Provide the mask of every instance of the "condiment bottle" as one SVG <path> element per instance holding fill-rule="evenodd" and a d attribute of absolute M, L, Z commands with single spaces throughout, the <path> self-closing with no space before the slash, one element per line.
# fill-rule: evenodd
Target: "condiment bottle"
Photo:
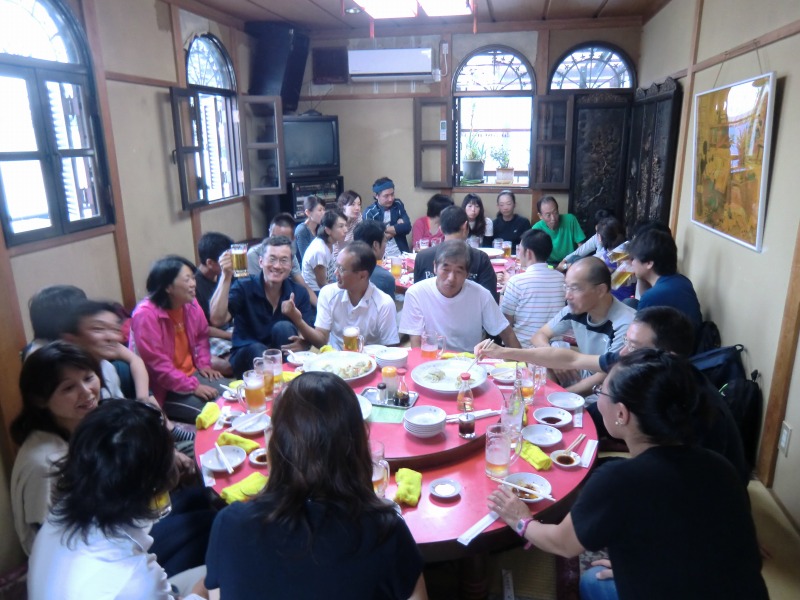
<path fill-rule="evenodd" d="M 471 375 L 467 372 L 460 374 L 461 382 L 457 398 L 457 408 L 459 412 L 471 412 L 473 409 L 474 401 L 474 397 L 469 383 Z"/>
<path fill-rule="evenodd" d="M 398 382 L 397 379 L 397 369 L 394 367 L 383 367 L 381 371 L 382 377 L 382 381 L 386 386 L 387 398 L 393 398 L 396 394 Z"/>
<path fill-rule="evenodd" d="M 377 384 L 378 396 L 378 402 L 384 405 L 388 404 L 387 388 L 386 384 L 381 382 Z"/>
<path fill-rule="evenodd" d="M 405 380 L 406 369 L 401 368 L 396 371 L 399 379 L 395 396 L 396 401 L 395 404 L 399 406 L 408 407 L 410 399 L 408 387 Z"/>

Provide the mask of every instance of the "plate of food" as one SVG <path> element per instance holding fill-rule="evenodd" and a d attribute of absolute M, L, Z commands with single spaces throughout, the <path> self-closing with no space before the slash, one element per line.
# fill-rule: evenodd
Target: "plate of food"
<path fill-rule="evenodd" d="M 473 361 L 468 359 L 455 359 L 429 361 L 415 367 L 411 372 L 411 378 L 418 385 L 432 391 L 449 394 L 456 394 L 460 388 L 461 382 L 460 376 Z M 470 378 L 470 388 L 474 389 L 484 383 L 487 378 L 487 371 L 481 366 L 476 364 L 469 368 Z"/>
<path fill-rule="evenodd" d="M 532 473 L 520 472 L 508 476 L 503 480 L 509 483 L 529 489 L 528 493 L 514 488 L 510 488 L 523 502 L 530 503 L 538 502 L 542 500 L 541 494 L 550 495 L 552 490 L 551 484 L 543 477 Z"/>
<path fill-rule="evenodd" d="M 305 372 L 321 371 L 333 373 L 346 381 L 354 380 L 371 374 L 376 368 L 376 362 L 372 357 L 366 354 L 362 353 L 342 351 L 334 351 L 320 355 L 316 358 L 305 363 L 303 367 Z"/>

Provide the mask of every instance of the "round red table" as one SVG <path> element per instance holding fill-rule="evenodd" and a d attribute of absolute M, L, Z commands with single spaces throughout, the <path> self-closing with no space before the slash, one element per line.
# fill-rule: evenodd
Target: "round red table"
<path fill-rule="evenodd" d="M 488 513 L 487 497 L 497 486 L 484 473 L 484 438 L 487 427 L 498 420 L 498 416 L 476 420 L 476 438 L 469 440 L 459 438 L 457 423 L 448 423 L 443 434 L 426 440 L 417 438 L 406 432 L 401 423 L 369 422 L 370 438 L 384 442 L 386 457 L 392 467 L 392 473 L 404 466 L 420 471 L 423 476 L 421 497 L 416 507 L 402 506 L 403 515 L 426 560 L 431 561 L 447 560 L 506 546 L 520 540 L 503 521 L 497 520 L 467 546 L 459 544 L 456 539 Z M 549 471 L 537 471 L 521 458 L 512 464 L 510 472 L 534 472 L 544 477 L 550 482 L 556 503 L 545 500 L 529 505 L 532 513 L 542 520 L 556 522 L 568 511 L 573 494 L 590 470 L 585 467 L 566 471 L 553 465 Z M 411 378 L 411 370 L 422 362 L 418 349 L 411 349 L 409 356 L 406 379 L 409 389 L 420 394 L 415 406 L 432 405 L 441 407 L 449 414 L 456 414 L 456 395 L 438 394 L 416 385 Z M 475 410 L 501 408 L 502 390 L 490 378 L 475 390 Z M 462 487 L 460 495 L 451 500 L 439 500 L 429 493 L 429 483 L 441 477 L 456 479 Z M 563 441 L 546 452 L 564 448 L 581 433 L 586 433 L 588 439 L 597 439 L 596 430 L 590 417 L 584 413 L 583 428 L 576 428 L 569 424 L 563 431 Z M 246 461 L 233 474 L 215 473 L 216 483 L 213 487 L 217 492 L 256 471 L 266 474 L 266 470 L 253 467 Z M 221 431 L 198 430 L 195 449 L 197 457 L 212 448 Z M 533 405 L 528 408 L 528 420 L 532 423 L 532 410 L 547 405 L 546 394 L 563 389 L 549 381 L 535 397 Z M 369 376 L 350 382 L 356 393 L 380 381 L 379 369 Z M 393 476 L 386 493 L 387 498 L 393 498 L 396 487 Z M 255 436 L 255 440 L 263 444 L 263 436 Z M 582 453 L 583 445 L 575 451 Z"/>

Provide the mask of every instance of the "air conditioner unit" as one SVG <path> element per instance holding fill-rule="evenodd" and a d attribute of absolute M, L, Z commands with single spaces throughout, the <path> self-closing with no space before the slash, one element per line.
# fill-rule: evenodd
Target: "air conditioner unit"
<path fill-rule="evenodd" d="M 413 81 L 434 82 L 433 72 L 432 49 L 428 48 L 412 48 L 404 49 L 348 50 L 349 74 L 352 82 L 398 81 Z"/>

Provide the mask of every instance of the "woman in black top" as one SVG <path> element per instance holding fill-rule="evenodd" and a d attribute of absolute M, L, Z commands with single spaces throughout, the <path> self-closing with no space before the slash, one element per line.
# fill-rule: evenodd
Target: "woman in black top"
<path fill-rule="evenodd" d="M 495 240 L 512 241 L 512 253 L 515 253 L 516 247 L 519 243 L 523 233 L 531 228 L 531 222 L 526 218 L 515 214 L 516 202 L 515 196 L 513 192 L 509 190 L 502 190 L 497 197 L 497 202 L 498 212 L 496 217 L 493 222 L 493 232 Z"/>

